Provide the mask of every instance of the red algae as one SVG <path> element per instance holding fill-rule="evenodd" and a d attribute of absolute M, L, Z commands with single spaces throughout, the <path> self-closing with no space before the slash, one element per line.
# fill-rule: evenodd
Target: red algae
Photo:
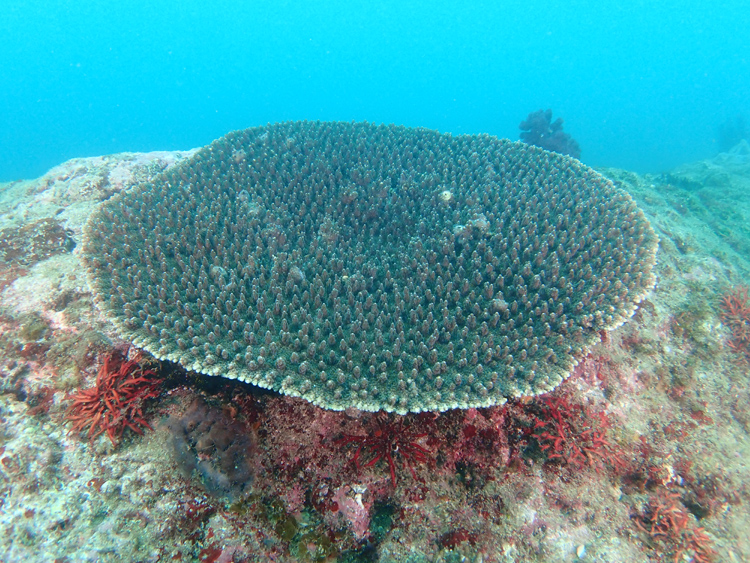
<path fill-rule="evenodd" d="M 69 397 L 72 401 L 65 414 L 65 420 L 71 423 L 73 431 L 83 434 L 87 432 L 90 443 L 100 435 L 105 433 L 115 447 L 126 428 L 143 435 L 143 428 L 152 429 L 143 414 L 143 407 L 146 400 L 159 396 L 161 381 L 157 378 L 154 370 L 145 367 L 145 357 L 139 354 L 129 360 L 120 351 L 114 351 L 106 355 L 97 375 L 95 387 L 80 390 Z"/>
<path fill-rule="evenodd" d="M 669 492 L 662 489 L 659 494 L 651 496 L 643 511 L 633 516 L 633 521 L 637 528 L 647 534 L 650 544 L 673 556 L 675 563 L 688 558 L 694 563 L 711 563 L 715 561 L 718 554 L 713 548 L 713 542 L 703 529 L 695 526 L 691 523 L 689 514 L 680 507 L 679 494 Z"/>
<path fill-rule="evenodd" d="M 412 476 L 416 481 L 417 477 L 414 467 L 417 463 L 421 464 L 427 462 L 430 451 L 418 443 L 420 439 L 426 437 L 427 433 L 414 430 L 413 420 L 417 417 L 395 416 L 384 413 L 378 413 L 374 418 L 374 428 L 370 428 L 366 436 L 352 435 L 345 434 L 338 442 L 342 447 L 352 443 L 359 444 L 353 458 L 358 471 L 360 470 L 360 454 L 370 455 L 370 459 L 364 463 L 364 467 L 371 467 L 381 460 L 387 461 L 394 489 L 396 485 L 396 460 L 400 459 L 409 470 Z"/>
<path fill-rule="evenodd" d="M 530 438 L 536 441 L 540 450 L 544 453 L 547 462 L 569 465 L 576 469 L 590 467 L 598 471 L 606 466 L 617 467 L 622 465 L 621 455 L 607 438 L 606 433 L 611 424 L 609 417 L 603 412 L 592 412 L 583 405 L 572 403 L 568 396 L 558 395 L 539 397 L 528 406 L 527 410 L 533 417 L 533 425 Z"/>
<path fill-rule="evenodd" d="M 736 354 L 739 360 L 745 363 L 750 363 L 750 299 L 748 295 L 748 286 L 738 286 L 723 295 L 721 299 L 721 320 L 730 329 L 730 337 L 728 343 L 729 348 Z"/>

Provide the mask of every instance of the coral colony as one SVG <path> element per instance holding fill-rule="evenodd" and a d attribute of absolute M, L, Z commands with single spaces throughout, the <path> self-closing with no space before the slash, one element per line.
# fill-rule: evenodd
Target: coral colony
<path fill-rule="evenodd" d="M 520 135 L 521 140 L 529 144 L 562 154 L 569 155 L 575 158 L 580 158 L 581 152 L 578 142 L 567 133 L 563 132 L 563 121 L 561 117 L 552 122 L 552 111 L 548 109 L 530 113 L 525 120 L 520 123 L 519 127 L 522 131 Z"/>
<path fill-rule="evenodd" d="M 599 174 L 569 157 L 484 135 L 453 136 L 422 129 L 354 123 L 290 122 L 232 132 L 150 181 L 109 199 L 93 214 L 83 235 L 84 257 L 99 306 L 127 340 L 157 356 L 201 373 L 235 379 L 304 399 L 324 408 L 404 413 L 499 405 L 508 398 L 549 392 L 563 380 L 603 331 L 623 323 L 653 284 L 657 236 L 632 199 Z"/>

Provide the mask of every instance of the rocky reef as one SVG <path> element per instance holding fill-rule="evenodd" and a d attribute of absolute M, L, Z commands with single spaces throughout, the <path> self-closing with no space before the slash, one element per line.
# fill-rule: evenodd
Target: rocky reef
<path fill-rule="evenodd" d="M 612 169 L 598 171 L 636 201 L 659 236 L 659 259 L 652 269 L 658 281 L 626 324 L 601 332 L 565 381 L 551 393 L 510 399 L 501 406 L 403 414 L 321 409 L 310 402 L 221 377 L 209 377 L 134 351 L 97 307 L 82 266 L 82 227 L 102 201 L 151 181 L 194 153 L 125 154 L 68 161 L 40 178 L 0 186 L 1 275 L 0 316 L 0 559 L 7 562 L 48 561 L 354 562 L 528 562 L 623 561 L 750 561 L 750 471 L 750 393 L 746 331 L 750 314 L 747 296 L 750 200 L 745 150 L 738 151 L 654 177 Z M 92 395 L 106 402 L 94 411 L 73 408 Z M 126 409 L 108 399 L 127 385 Z M 101 379 L 124 373 L 127 380 L 104 386 Z M 130 387 L 143 377 L 147 399 Z"/>

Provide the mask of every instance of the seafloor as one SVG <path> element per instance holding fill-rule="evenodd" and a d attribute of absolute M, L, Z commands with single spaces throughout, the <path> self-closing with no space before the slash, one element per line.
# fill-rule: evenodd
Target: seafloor
<path fill-rule="evenodd" d="M 101 201 L 192 154 L 188 152 L 129 154 L 70 160 L 37 179 L 0 185 L 0 559 L 10 562 L 65 561 L 598 561 L 605 562 L 750 561 L 750 308 L 741 291 L 750 274 L 750 147 L 744 142 L 728 153 L 654 177 L 613 169 L 600 170 L 634 196 L 660 236 L 656 286 L 629 323 L 603 336 L 560 390 L 548 397 L 514 401 L 503 407 L 406 417 L 325 411 L 296 400 L 153 363 L 128 349 L 94 307 L 79 256 L 81 229 L 92 209 Z M 115 358 L 123 352 L 155 372 L 159 396 L 139 404 L 146 419 L 110 439 L 106 432 L 91 440 L 68 420 L 81 389 L 93 388 L 105 358 Z"/>

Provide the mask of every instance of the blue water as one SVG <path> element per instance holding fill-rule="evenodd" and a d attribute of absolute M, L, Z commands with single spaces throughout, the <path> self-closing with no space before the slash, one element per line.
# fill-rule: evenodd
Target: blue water
<path fill-rule="evenodd" d="M 231 130 L 288 119 L 364 120 L 428 127 L 455 133 L 487 132 L 517 140 L 519 123 L 532 110 L 551 108 L 582 147 L 582 160 L 589 164 L 617 166 L 640 171 L 658 171 L 717 153 L 717 126 L 728 118 L 744 114 L 750 122 L 750 8 L 747 1 L 701 2 L 688 0 L 651 2 L 591 0 L 499 2 L 441 1 L 281 0 L 135 0 L 78 2 L 71 0 L 0 0 L 0 181 L 37 176 L 68 158 L 126 151 L 191 148 L 205 144 Z"/>

